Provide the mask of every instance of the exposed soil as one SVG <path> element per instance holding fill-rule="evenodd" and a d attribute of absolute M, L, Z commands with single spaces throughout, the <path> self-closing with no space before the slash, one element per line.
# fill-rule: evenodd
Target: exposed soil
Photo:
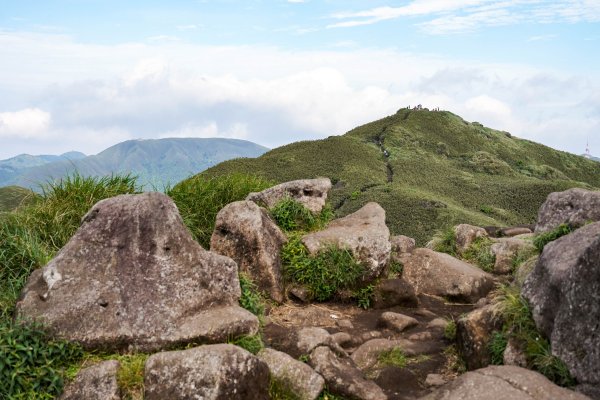
<path fill-rule="evenodd" d="M 347 332 L 353 339 L 353 344 L 345 349 L 350 353 L 355 349 L 357 345 L 372 338 L 407 339 L 419 344 L 423 350 L 420 355 L 408 360 L 409 364 L 403 368 L 378 365 L 364 372 L 368 378 L 373 379 L 386 393 L 390 400 L 417 399 L 433 390 L 425 385 L 425 380 L 428 374 L 440 374 L 452 379 L 453 372 L 448 367 L 448 358 L 443 352 L 451 343 L 444 338 L 442 329 L 427 328 L 427 324 L 435 318 L 456 319 L 462 314 L 473 310 L 473 305 L 467 305 L 447 303 L 444 299 L 421 294 L 419 308 L 408 308 L 397 306 L 386 309 L 374 309 L 364 310 L 353 304 L 327 303 L 309 304 L 288 303 L 270 310 L 264 332 L 265 341 L 268 346 L 287 353 L 296 358 L 301 356 L 296 348 L 296 332 L 305 327 L 323 327 L 330 333 Z M 400 333 L 394 332 L 377 326 L 378 320 L 382 313 L 387 311 L 396 312 L 413 317 L 419 321 L 419 325 Z M 353 328 L 341 327 L 346 325 L 345 320 L 351 322 Z"/>

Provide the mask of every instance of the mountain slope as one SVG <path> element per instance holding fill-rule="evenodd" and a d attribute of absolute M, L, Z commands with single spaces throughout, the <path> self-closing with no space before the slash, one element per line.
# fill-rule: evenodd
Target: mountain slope
<path fill-rule="evenodd" d="M 87 156 L 83 153 L 72 151 L 58 156 L 56 155 L 35 155 L 23 154 L 4 160 L 0 160 L 0 186 L 5 186 L 15 181 L 17 177 L 29 168 L 46 165 L 47 164 L 58 161 L 77 160 Z"/>
<path fill-rule="evenodd" d="M 255 157 L 264 153 L 267 149 L 254 143 L 242 140 L 230 139 L 215 139 L 176 138 L 172 139 L 140 140 L 126 141 L 113 146 L 96 155 L 87 157 L 81 160 L 56 162 L 38 167 L 28 168 L 16 181 L 17 185 L 34 188 L 41 182 L 59 178 L 76 171 L 83 176 L 103 176 L 118 173 L 130 173 L 139 177 L 138 182 L 148 190 L 154 188 L 160 189 L 169 184 L 173 184 L 191 175 L 199 172 L 222 161 L 238 157 Z"/>
<path fill-rule="evenodd" d="M 459 223 L 471 223 L 481 225 L 504 225 L 534 222 L 539 207 L 550 192 L 564 190 L 570 187 L 600 187 L 600 164 L 526 140 L 516 138 L 507 133 L 487 128 L 476 122 L 470 123 L 449 112 L 417 111 L 401 109 L 396 114 L 356 128 L 343 135 L 316 141 L 298 142 L 272 150 L 257 159 L 227 161 L 207 170 L 203 174 L 212 176 L 238 172 L 252 171 L 261 176 L 279 182 L 296 179 L 324 176 L 331 178 L 334 184 L 330 198 L 338 216 L 342 216 L 354 211 L 369 201 L 377 201 L 386 209 L 388 225 L 393 233 L 415 237 L 422 246 L 437 230 Z"/>
<path fill-rule="evenodd" d="M 31 191 L 27 189 L 21 187 L 15 186 L 9 186 L 5 187 L 0 187 L 0 212 L 12 211 L 24 202 L 30 202 L 35 198 L 35 194 Z"/>

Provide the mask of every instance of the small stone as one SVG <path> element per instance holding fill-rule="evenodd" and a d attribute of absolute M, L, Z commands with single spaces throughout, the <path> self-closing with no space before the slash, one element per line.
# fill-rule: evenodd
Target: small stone
<path fill-rule="evenodd" d="M 438 374 L 428 374 L 425 381 L 425 385 L 429 387 L 436 387 L 444 385 L 446 382 L 445 378 L 442 375 Z"/>
<path fill-rule="evenodd" d="M 347 319 L 343 319 L 336 321 L 336 324 L 339 328 L 344 329 L 350 330 L 354 329 L 354 327 L 351 321 Z"/>
<path fill-rule="evenodd" d="M 407 329 L 415 326 L 419 324 L 416 319 L 399 313 L 389 312 L 384 312 L 380 317 L 378 321 L 378 325 L 394 330 L 398 332 L 402 332 Z"/>
<path fill-rule="evenodd" d="M 343 332 L 339 332 L 332 335 L 331 336 L 332 340 L 342 347 L 344 347 L 351 344 L 352 342 L 352 337 L 349 333 Z"/>
<path fill-rule="evenodd" d="M 62 400 L 78 400 L 82 399 L 89 400 L 121 400 L 120 392 L 117 381 L 117 373 L 121 363 L 115 360 L 109 360 L 91 366 L 81 370 L 77 375 L 74 381 L 67 386 L 59 399 Z"/>
<path fill-rule="evenodd" d="M 433 334 L 430 332 L 419 332 L 421 333 L 416 333 L 409 336 L 408 337 L 407 339 L 413 341 L 424 341 L 433 339 Z"/>
<path fill-rule="evenodd" d="M 435 318 L 427 324 L 426 328 L 429 329 L 440 329 L 444 330 L 448 324 L 448 320 L 441 318 Z"/>

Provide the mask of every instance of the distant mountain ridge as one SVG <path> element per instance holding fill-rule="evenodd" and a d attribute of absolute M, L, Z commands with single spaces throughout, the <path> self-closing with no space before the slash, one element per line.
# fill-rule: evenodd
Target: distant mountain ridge
<path fill-rule="evenodd" d="M 118 173 L 125 174 L 129 173 L 138 176 L 138 181 L 146 190 L 161 189 L 168 185 L 172 185 L 190 176 L 226 160 L 242 157 L 258 157 L 269 149 L 249 141 L 234 139 L 206 138 L 168 138 L 166 139 L 153 139 L 131 140 L 116 144 L 95 155 L 77 158 L 78 153 L 65 153 L 75 155 L 75 158 L 63 155 L 56 161 L 41 164 L 41 159 L 35 159 L 39 164 L 17 169 L 12 167 L 6 169 L 7 173 L 12 168 L 12 172 L 0 176 L 0 186 L 16 185 L 35 190 L 43 183 L 61 178 L 69 174 L 76 172 L 84 176 L 104 176 Z M 8 160 L 0 161 L 0 169 L 4 163 L 15 163 L 14 159 L 22 156 L 18 156 Z"/>

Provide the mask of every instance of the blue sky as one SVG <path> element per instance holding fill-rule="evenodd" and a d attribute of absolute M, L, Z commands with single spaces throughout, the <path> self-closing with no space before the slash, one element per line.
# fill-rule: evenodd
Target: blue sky
<path fill-rule="evenodd" d="M 593 153 L 600 152 L 600 1 L 487 0 L 337 1 L 297 0 L 195 1 L 0 0 L 0 159 L 23 153 L 58 153 L 74 149 L 93 154 L 117 142 L 128 139 L 190 136 L 201 137 L 213 136 L 242 138 L 272 147 L 295 141 L 341 134 L 355 126 L 388 115 L 399 108 L 416 103 L 450 110 L 465 118 L 567 151 L 582 153 L 588 140 Z"/>

